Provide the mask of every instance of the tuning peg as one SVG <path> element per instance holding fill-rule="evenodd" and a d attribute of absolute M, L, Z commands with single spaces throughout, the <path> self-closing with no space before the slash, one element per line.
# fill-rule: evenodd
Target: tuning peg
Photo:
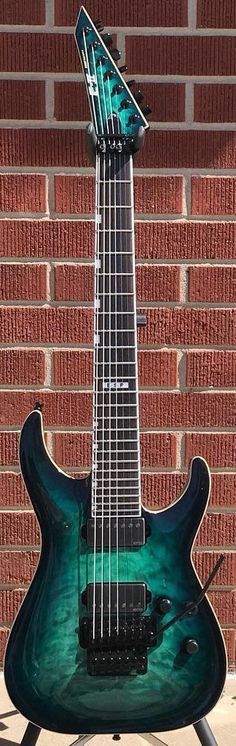
<path fill-rule="evenodd" d="M 99 33 L 103 31 L 104 27 L 104 25 L 103 25 L 101 20 L 99 19 L 97 19 L 94 24 L 96 28 Z"/>
<path fill-rule="evenodd" d="M 138 121 L 136 120 L 140 120 L 140 116 L 138 114 L 134 114 L 130 116 L 129 119 L 129 123 L 135 124 Z"/>
<path fill-rule="evenodd" d="M 135 99 L 138 104 L 142 102 L 144 97 L 141 91 L 139 89 L 134 95 Z"/>
<path fill-rule="evenodd" d="M 130 79 L 132 80 L 127 81 L 127 86 L 130 88 L 134 85 L 136 81 L 134 79 Z"/>
<path fill-rule="evenodd" d="M 146 115 L 150 114 L 152 111 L 151 109 L 148 105 L 146 106 L 142 109 L 143 114 Z"/>
<path fill-rule="evenodd" d="M 128 68 L 127 65 L 123 65 L 118 68 L 121 73 L 122 73 L 126 72 Z"/>
<path fill-rule="evenodd" d="M 111 35 L 109 33 L 105 33 L 101 35 L 102 37 L 102 39 L 104 43 L 108 48 L 113 42 Z"/>
<path fill-rule="evenodd" d="M 112 94 L 119 94 L 124 90 L 124 86 L 122 85 L 118 84 L 113 87 Z"/>
<path fill-rule="evenodd" d="M 101 55 L 101 56 L 97 58 L 96 63 L 97 67 L 98 66 L 101 64 L 103 65 L 107 60 L 108 59 L 105 55 Z"/>
<path fill-rule="evenodd" d="M 121 108 L 124 109 L 128 108 L 130 106 L 131 102 L 129 99 L 123 99 L 120 105 Z"/>
<path fill-rule="evenodd" d="M 121 57 L 121 53 L 118 49 L 114 48 L 110 50 L 110 53 L 112 57 L 115 62 L 119 60 Z"/>
<path fill-rule="evenodd" d="M 109 70 L 105 72 L 104 77 L 105 80 L 109 79 L 109 80 L 113 78 L 114 76 L 116 79 L 117 75 L 117 74 L 115 70 Z"/>

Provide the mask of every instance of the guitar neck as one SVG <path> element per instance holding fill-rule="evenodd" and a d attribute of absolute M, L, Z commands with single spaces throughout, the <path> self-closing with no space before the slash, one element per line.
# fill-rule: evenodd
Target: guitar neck
<path fill-rule="evenodd" d="M 137 357 L 134 235 L 133 204 L 133 165 L 132 156 L 127 153 L 108 153 L 98 153 L 96 160 L 96 240 L 95 263 L 94 345 L 93 432 L 92 488 L 92 516 L 129 515 L 141 515 L 138 398 Z"/>

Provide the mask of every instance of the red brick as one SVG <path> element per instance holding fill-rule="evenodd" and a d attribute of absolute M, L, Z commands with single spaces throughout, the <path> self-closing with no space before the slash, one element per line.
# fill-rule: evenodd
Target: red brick
<path fill-rule="evenodd" d="M 172 301 L 180 299 L 180 271 L 178 267 L 156 266 L 147 265 L 149 266 L 137 266 L 136 271 L 136 291 L 138 300 L 143 301 Z M 92 301 L 94 293 L 94 274 L 93 267 L 86 265 L 74 265 L 71 263 L 67 265 L 59 265 L 55 267 L 55 300 L 69 300 Z"/>
<path fill-rule="evenodd" d="M 165 168 L 211 168 L 236 169 L 236 131 L 180 130 L 153 130 L 147 134 L 145 147 L 140 152 L 135 162 L 138 167 Z M 33 129 L 13 129 L 1 128 L 0 133 L 1 163 L 2 167 L 7 166 L 71 166 L 75 167 L 90 166 L 85 146 L 85 131 L 68 128 L 64 129 L 49 128 Z"/>
<path fill-rule="evenodd" d="M 141 177 L 139 176 L 134 178 L 134 187 L 135 209 L 135 213 L 170 213 L 177 214 L 182 212 L 183 206 L 183 178 L 176 176 L 155 176 Z M 55 175 L 55 211 L 58 213 L 94 213 L 95 201 L 95 178 L 90 176 L 64 175 Z"/>
<path fill-rule="evenodd" d="M 74 466 L 77 468 L 90 468 L 92 460 L 92 437 L 91 433 L 69 433 L 55 433 L 53 437 L 55 453 L 55 460 L 58 464 L 69 467 L 70 466 Z"/>
<path fill-rule="evenodd" d="M 224 548 L 235 548 L 236 513 L 230 514 L 213 513 L 205 515 L 196 540 L 196 546 L 200 546 L 212 547 L 217 546 Z"/>
<path fill-rule="evenodd" d="M 236 211 L 236 179 L 228 177 L 201 177 L 203 178 L 193 177 L 191 183 L 192 204 L 191 209 L 192 214 L 199 215 L 234 215 Z"/>
<path fill-rule="evenodd" d="M 235 258 L 236 228 L 236 222 L 217 223 L 210 222 L 152 221 L 137 221 L 135 226 L 137 259 L 158 259 L 217 259 L 221 260 Z M 92 221 L 53 220 L 45 221 L 15 220 L 10 221 L 0 220 L 0 256 L 46 257 L 53 258 L 65 257 L 75 258 L 79 257 L 94 258 L 94 227 Z"/>
<path fill-rule="evenodd" d="M 186 259 L 186 258 L 199 260 L 204 259 L 217 259 L 221 260 L 228 259 L 235 259 L 236 227 L 236 223 L 232 222 L 185 222 L 171 221 L 167 222 L 163 221 L 156 222 L 152 221 L 148 222 L 141 221 L 136 223 L 135 229 L 136 239 L 136 254 L 139 259 Z M 17 241 L 15 237 L 16 245 Z"/>
<path fill-rule="evenodd" d="M 235 591 L 217 591 L 215 590 L 208 593 L 210 601 L 213 607 L 221 625 L 226 624 L 235 623 L 235 614 L 236 602 Z"/>
<path fill-rule="evenodd" d="M 26 25 L 24 24 L 36 25 L 45 24 L 45 0 L 28 0 L 1 0 L 1 24 Z"/>
<path fill-rule="evenodd" d="M 0 133 L 1 165 L 4 166 L 70 166 L 86 166 L 90 165 L 85 148 L 85 134 L 84 130 L 60 129 L 51 128 L 47 129 L 27 128 L 25 129 L 1 128 Z"/>
<path fill-rule="evenodd" d="M 8 264 L 2 264 L 0 267 L 0 285 L 1 289 L 0 296 L 0 300 L 46 300 L 47 296 L 47 266 L 42 264 L 41 265 L 31 264 Z"/>
<path fill-rule="evenodd" d="M 35 344 L 42 342 L 69 343 L 84 343 L 92 341 L 92 326 L 93 318 L 91 309 L 72 308 L 26 307 L 0 307 L 0 318 L 1 342 L 18 342 L 23 343 L 32 342 Z"/>
<path fill-rule="evenodd" d="M 55 300 L 68 300 L 91 301 L 92 303 L 94 292 L 94 269 L 91 265 L 65 264 L 55 266 L 54 271 L 54 286 Z"/>
<path fill-rule="evenodd" d="M 236 84 L 198 84 L 194 86 L 194 120 L 198 122 L 236 122 Z"/>
<path fill-rule="evenodd" d="M 185 345 L 235 345 L 236 341 L 236 334 L 235 313 L 233 309 L 222 309 L 182 308 L 147 308 L 142 311 L 146 314 L 147 322 L 146 326 L 139 329 L 138 336 L 140 344 L 151 344 L 174 345 L 172 344 Z"/>
<path fill-rule="evenodd" d="M 117 0 L 115 5 L 108 0 L 103 5 L 103 13 L 107 26 L 162 26 L 166 27 L 187 26 L 187 0 L 157 0 L 159 2 L 138 4 L 138 8 L 136 3 L 128 3 L 124 4 L 121 0 Z M 66 4 L 64 0 L 56 0 L 55 5 L 55 24 L 59 26 L 74 26 L 78 15 L 78 5 L 77 0 L 67 0 Z M 93 19 L 100 18 L 101 12 L 101 6 L 99 0 L 87 0 L 86 5 L 86 10 Z"/>
<path fill-rule="evenodd" d="M 92 351 L 84 350 L 64 350 L 53 352 L 53 376 L 54 384 L 58 386 L 79 386 L 92 385 L 93 375 L 93 355 Z M 139 386 L 156 386 L 171 387 L 177 385 L 177 353 L 173 351 L 140 350 L 138 354 L 139 372 Z"/>
<path fill-rule="evenodd" d="M 2 545 L 7 549 L 8 547 L 27 546 L 40 546 L 40 533 L 36 518 L 33 512 L 14 512 L 12 511 L 6 512 L 0 511 L 0 534 L 2 538 L 1 541 Z"/>
<path fill-rule="evenodd" d="M 81 386 L 92 385 L 93 375 L 93 352 L 89 350 L 65 350 L 61 351 L 57 351 L 53 352 L 53 383 L 57 386 Z"/>
<path fill-rule="evenodd" d="M 150 472 L 152 473 L 145 472 L 141 476 L 141 485 L 142 503 L 151 510 L 156 509 L 158 510 L 168 506 L 179 497 L 187 481 L 187 474 L 169 472 L 161 473 Z M 166 465 L 170 468 L 170 464 Z"/>
<path fill-rule="evenodd" d="M 94 213 L 95 205 L 95 180 L 93 176 L 55 175 L 54 179 L 55 189 L 55 211 L 58 213 Z"/>
<path fill-rule="evenodd" d="M 236 374 L 236 353 L 232 351 L 203 351 L 191 351 L 187 353 L 186 378 L 186 384 L 190 387 L 214 387 L 218 388 L 222 387 L 226 388 L 235 386 Z"/>
<path fill-rule="evenodd" d="M 91 452 L 92 442 L 92 435 L 89 433 L 66 433 L 57 433 L 54 435 L 55 443 L 55 456 L 56 462 L 66 466 L 85 467 L 90 467 L 92 458 Z M 140 441 L 141 449 L 141 460 L 142 466 L 159 467 L 165 467 L 174 468 L 176 465 L 176 439 L 174 434 L 146 433 L 141 433 Z"/>
<path fill-rule="evenodd" d="M 18 452 L 19 442 L 19 434 L 15 432 L 0 432 L 0 466 L 8 465 L 7 466 L 11 465 L 12 466 L 18 464 L 19 456 Z"/>
<path fill-rule="evenodd" d="M 9 471 L 10 472 L 0 472 L 0 508 L 21 507 L 19 508 L 26 507 L 29 509 L 30 505 L 28 496 L 26 490 L 21 474 L 17 474 Z"/>
<path fill-rule="evenodd" d="M 236 554 L 233 552 L 225 552 L 224 556 L 225 558 L 212 582 L 213 586 L 235 586 L 236 582 Z M 213 568 L 220 557 L 220 552 L 211 551 L 207 552 L 206 551 L 202 552 L 198 551 L 193 553 L 193 562 L 202 583 L 204 584 L 207 580 Z"/>
<path fill-rule="evenodd" d="M 21 80 L 0 80 L 0 119 L 19 119 L 23 120 L 32 119 L 32 120 L 45 119 L 45 81 Z"/>
<path fill-rule="evenodd" d="M 212 483 L 211 500 L 210 502 L 211 506 L 236 507 L 236 474 L 230 473 L 220 474 L 212 473 Z"/>
<path fill-rule="evenodd" d="M 166 351 L 158 350 L 139 350 L 138 355 L 138 368 L 139 386 L 154 386 L 173 387 L 177 386 L 177 378 L 178 374 L 177 367 L 177 352 L 170 350 Z"/>
<path fill-rule="evenodd" d="M 155 392 L 141 392 L 140 397 L 140 418 L 142 427 L 173 427 L 177 428 L 192 427 L 233 427 L 235 418 L 236 400 L 236 394 L 232 393 L 216 393 Z M 4 404 L 1 409 L 4 411 Z M 10 407 L 10 402 L 6 409 Z"/>
<path fill-rule="evenodd" d="M 11 624 L 13 621 L 17 613 L 25 595 L 25 591 L 20 590 L 0 590 L 0 624 L 4 623 Z"/>
<path fill-rule="evenodd" d="M 0 211 L 7 212 L 46 212 L 46 178 L 44 175 L 26 174 L 0 174 Z"/>
<path fill-rule="evenodd" d="M 3 349 L 0 352 L 0 384 L 7 385 L 19 385 L 23 384 L 27 385 L 43 385 L 45 378 L 45 353 L 40 350 L 31 350 Z"/>
<path fill-rule="evenodd" d="M 146 327 L 140 328 L 138 334 L 140 345 L 147 344 L 171 345 L 175 344 L 206 345 L 235 345 L 236 341 L 235 311 L 228 309 L 203 309 L 177 308 L 147 308 L 141 310 L 146 313 L 147 321 Z M 93 311 L 89 308 L 82 308 L 14 307 L 0 307 L 0 319 L 1 341 L 5 343 L 15 342 L 22 343 L 32 342 L 36 344 L 42 342 L 69 343 L 92 343 L 92 333 Z"/>
<path fill-rule="evenodd" d="M 77 71 L 81 69 L 75 42 L 73 34 L 28 33 L 16 33 L 6 32 L 1 34 L 0 65 L 2 72 L 55 72 L 55 73 L 62 72 L 68 73 Z"/>
<path fill-rule="evenodd" d="M 91 116 L 89 106 L 87 92 L 84 83 L 85 82 L 65 81 L 54 82 L 54 116 L 57 121 L 88 121 Z"/>
<path fill-rule="evenodd" d="M 197 7 L 197 27 L 222 28 L 235 28 L 236 24 L 236 9 L 234 0 L 198 0 Z"/>
<path fill-rule="evenodd" d="M 151 121 L 166 122 L 178 121 L 180 122 L 185 120 L 185 85 L 173 83 L 147 83 L 136 81 L 136 90 L 141 89 L 145 99 L 145 103 L 149 105 L 152 110 Z M 72 81 L 55 82 L 54 87 L 55 104 L 54 113 L 55 119 L 59 121 L 88 121 L 91 116 L 88 103 L 88 99 L 84 83 Z"/>
<path fill-rule="evenodd" d="M 140 301 L 164 301 L 162 302 L 176 301 L 180 300 L 180 272 L 179 267 L 172 266 L 164 266 L 138 265 L 136 268 L 136 287 L 137 299 Z"/>
<path fill-rule="evenodd" d="M 167 473 L 146 473 L 142 475 L 142 497 L 144 504 L 152 508 L 164 508 L 178 498 L 187 485 L 188 477 L 187 473 Z M 236 474 L 226 473 L 212 473 L 212 487 L 209 504 L 209 508 L 218 507 L 226 508 L 230 507 L 235 508 L 236 504 Z"/>
<path fill-rule="evenodd" d="M 25 585 L 31 582 L 35 570 L 39 559 L 39 552 L 33 551 L 0 551 L 0 583 L 3 584 Z"/>
<path fill-rule="evenodd" d="M 160 168 L 181 168 L 214 168 L 235 169 L 236 165 L 236 131 L 185 130 L 153 130 L 148 133 L 146 139 L 145 146 L 140 152 L 138 156 L 137 163 L 137 167 Z M 201 37 L 208 42 L 209 37 Z M 236 37 L 234 37 L 235 41 L 236 48 Z"/>
<path fill-rule="evenodd" d="M 93 232 L 93 223 L 88 221 L 65 221 L 53 220 L 47 221 L 13 220 L 10 221 L 0 220 L 0 256 L 6 257 L 7 256 L 45 258 L 71 257 L 74 258 L 83 256 L 85 258 L 94 256 Z"/>
<path fill-rule="evenodd" d="M 140 36 L 126 36 L 126 63 L 131 73 L 166 75 L 191 75 L 199 76 L 236 75 L 236 61 L 235 57 L 236 41 L 234 36 L 172 36 L 163 36 Z"/>
<path fill-rule="evenodd" d="M 228 658 L 229 670 L 235 671 L 236 646 L 236 630 L 234 629 L 223 629 L 223 634 L 228 653 Z"/>
<path fill-rule="evenodd" d="M 199 301 L 209 303 L 224 303 L 235 303 L 236 299 L 236 267 L 226 266 L 204 266 L 200 267 L 190 267 L 188 271 L 189 279 L 189 301 Z"/>
<path fill-rule="evenodd" d="M 233 427 L 235 415 L 236 393 L 207 393 L 163 392 L 151 392 L 141 391 L 140 396 L 140 416 L 141 426 L 147 428 L 173 427 L 177 428 L 194 427 Z M 19 392 L 2 390 L 0 394 L 0 425 L 16 426 L 21 425 L 22 421 L 33 408 L 35 400 L 39 398 L 44 406 L 45 414 L 45 425 L 72 426 L 86 427 L 91 425 L 92 413 L 92 392 L 68 391 L 25 391 L 19 402 Z"/>
<path fill-rule="evenodd" d="M 232 433 L 186 433 L 185 456 L 185 462 L 188 463 L 189 459 L 195 455 L 199 455 L 205 458 L 208 462 L 210 467 L 214 468 L 218 467 L 235 468 L 235 462 L 236 435 Z"/>
<path fill-rule="evenodd" d="M 3 627 L 1 628 L 0 629 L 0 666 L 3 662 L 4 654 L 7 641 L 9 633 L 9 629 Z"/>
<path fill-rule="evenodd" d="M 149 213 L 153 214 L 164 213 L 174 213 L 172 214 L 182 213 L 183 209 L 183 178 L 178 176 L 149 176 L 147 177 L 139 176 L 134 177 L 134 204 L 136 213 Z"/>

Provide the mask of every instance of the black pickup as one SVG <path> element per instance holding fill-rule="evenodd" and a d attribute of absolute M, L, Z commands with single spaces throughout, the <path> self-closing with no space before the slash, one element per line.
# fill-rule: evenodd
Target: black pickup
<path fill-rule="evenodd" d="M 99 549 L 103 546 L 105 548 L 118 548 L 116 547 L 123 548 L 127 547 L 134 548 L 144 545 L 146 540 L 145 526 L 145 522 L 144 518 L 138 517 L 112 517 L 110 518 L 96 518 L 96 548 Z M 95 518 L 90 518 L 82 529 L 82 536 L 86 539 L 88 547 L 94 547 Z"/>
<path fill-rule="evenodd" d="M 113 614 L 117 612 L 117 605 L 120 613 L 127 614 L 140 613 L 144 612 L 150 600 L 151 593 L 147 591 L 145 583 L 114 583 L 105 583 L 101 585 L 101 583 L 89 583 L 82 595 L 82 601 L 86 606 L 89 613 L 93 613 L 94 600 L 95 602 L 95 613 L 101 613 L 102 608 L 104 614 Z"/>

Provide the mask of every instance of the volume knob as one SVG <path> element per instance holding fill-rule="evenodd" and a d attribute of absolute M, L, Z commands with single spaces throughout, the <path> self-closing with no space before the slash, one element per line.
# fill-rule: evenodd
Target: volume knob
<path fill-rule="evenodd" d="M 158 613 L 163 615 L 167 613 L 171 610 L 172 606 L 172 600 L 166 597 L 161 597 L 157 599 L 157 601 L 156 608 Z"/>
<path fill-rule="evenodd" d="M 183 647 L 183 652 L 187 653 L 189 655 L 195 655 L 199 650 L 199 645 L 197 641 L 193 638 L 187 638 L 184 640 Z"/>

